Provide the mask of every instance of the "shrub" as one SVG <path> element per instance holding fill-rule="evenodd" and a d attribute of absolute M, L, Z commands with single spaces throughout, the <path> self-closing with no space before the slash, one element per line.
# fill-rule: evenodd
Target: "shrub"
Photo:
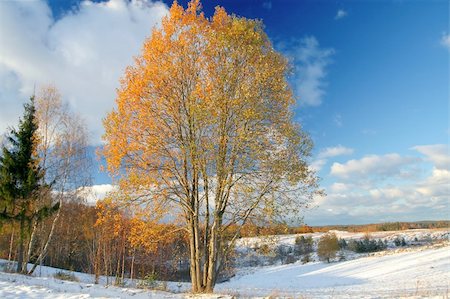
<path fill-rule="evenodd" d="M 387 246 L 388 245 L 379 239 L 378 241 L 372 239 L 371 240 L 369 235 L 366 235 L 363 240 L 357 241 L 359 240 L 351 240 L 348 245 L 348 248 L 353 251 L 359 253 L 364 253 L 380 251 L 386 249 Z"/>
<path fill-rule="evenodd" d="M 354 240 L 350 240 L 348 243 L 348 249 L 355 252 L 358 252 L 358 241 Z"/>
<path fill-rule="evenodd" d="M 62 280 L 78 282 L 80 280 L 72 273 L 61 271 L 59 271 L 53 274 L 53 276 L 54 278 Z"/>
<path fill-rule="evenodd" d="M 294 256 L 290 254 L 290 255 L 287 256 L 284 262 L 284 264 L 291 264 L 296 262 L 296 260 L 295 256 Z"/>
<path fill-rule="evenodd" d="M 301 260 L 302 264 L 305 264 L 311 261 L 311 256 L 308 252 L 307 254 L 304 254 Z"/>
<path fill-rule="evenodd" d="M 168 286 L 166 281 L 158 281 L 158 276 L 156 272 L 152 272 L 152 273 L 147 274 L 137 285 L 138 288 L 147 289 L 157 290 L 162 291 L 168 291 Z"/>
<path fill-rule="evenodd" d="M 340 240 L 339 238 L 339 245 L 340 249 L 346 249 L 348 248 L 348 244 L 346 240 L 341 238 Z"/>
<path fill-rule="evenodd" d="M 273 254 L 273 251 L 268 244 L 264 244 L 260 246 L 256 250 L 258 254 L 265 255 L 265 256 Z"/>
<path fill-rule="evenodd" d="M 157 274 L 153 272 L 154 273 L 147 274 L 137 285 L 138 288 L 148 288 L 152 289 L 156 287 L 157 287 L 158 283 L 157 282 Z"/>
<path fill-rule="evenodd" d="M 377 242 L 377 250 L 383 250 L 387 248 L 387 244 L 385 243 L 380 239 Z"/>
<path fill-rule="evenodd" d="M 399 247 L 400 246 L 406 246 L 407 244 L 403 236 L 402 238 L 398 237 L 397 237 L 394 241 L 395 246 Z"/>
<path fill-rule="evenodd" d="M 313 240 L 311 236 L 306 237 L 306 239 L 304 236 L 300 236 L 295 239 L 295 248 L 294 250 L 297 255 L 302 255 L 309 254 L 313 252 Z"/>
<path fill-rule="evenodd" d="M 336 234 L 332 233 L 327 233 L 321 237 L 318 243 L 318 247 L 317 252 L 319 259 L 323 261 L 325 260 L 329 263 L 331 259 L 335 258 L 336 254 L 339 250 L 339 243 Z"/>

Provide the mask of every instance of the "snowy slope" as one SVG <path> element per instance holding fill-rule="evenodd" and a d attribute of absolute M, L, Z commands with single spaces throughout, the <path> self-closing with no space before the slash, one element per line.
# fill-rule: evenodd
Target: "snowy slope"
<path fill-rule="evenodd" d="M 371 256 L 343 262 L 327 264 L 323 263 L 295 264 L 265 267 L 258 269 L 254 273 L 234 278 L 227 282 L 217 286 L 216 291 L 243 296 L 265 296 L 269 295 L 290 296 L 323 297 L 344 298 L 350 297 L 367 298 L 375 298 L 407 296 L 416 296 L 448 295 L 450 279 L 450 248 L 448 244 L 440 248 L 431 248 L 424 250 L 418 250 L 382 256 Z"/>
<path fill-rule="evenodd" d="M 229 281 L 216 286 L 217 293 L 246 297 L 263 296 L 284 296 L 308 298 L 369 298 L 430 297 L 444 298 L 449 295 L 450 279 L 450 243 L 448 239 L 449 230 L 415 230 L 402 232 L 379 232 L 371 234 L 373 238 L 384 238 L 392 241 L 401 234 L 408 242 L 415 239 L 440 240 L 433 245 L 399 248 L 395 247 L 390 250 L 371 254 L 359 255 L 356 259 L 328 264 L 316 262 L 303 265 L 299 263 L 284 265 L 240 269 L 235 277 Z M 48 267 L 37 268 L 35 275 L 40 277 L 32 277 L 0 272 L 0 298 L 169 298 L 180 298 L 189 297 L 187 293 L 179 294 L 157 291 L 147 291 L 139 289 L 104 286 L 106 279 L 101 276 L 100 285 L 93 285 L 93 275 L 82 273 L 72 272 L 80 282 L 71 282 L 54 279 L 52 275 L 62 270 Z M 262 242 L 264 238 L 249 238 L 240 240 L 239 248 L 246 250 L 257 244 Z M 181 291 L 188 292 L 190 287 L 188 283 L 179 284 L 175 282 L 167 282 L 168 289 L 174 292 Z M 296 236 L 278 236 L 275 244 L 293 244 Z M 361 238 L 365 234 L 342 232 L 336 232 L 339 236 L 348 239 Z M 201 298 L 217 298 L 217 296 L 202 296 Z M 316 240 L 321 234 L 313 234 Z M 1 265 L 7 261 L 0 261 Z"/>
<path fill-rule="evenodd" d="M 19 298 L 59 299 L 84 298 L 134 298 L 138 299 L 149 298 L 183 298 L 183 296 L 164 292 L 152 291 L 145 291 L 137 289 L 120 288 L 111 286 L 107 287 L 99 285 L 89 284 L 78 282 L 69 282 L 47 277 L 37 278 L 39 277 L 28 277 L 23 275 L 4 273 L 0 273 L 0 298 L 8 299 Z"/>
<path fill-rule="evenodd" d="M 381 239 L 382 241 L 386 240 L 391 246 L 396 237 L 405 238 L 406 243 L 411 243 L 416 240 L 423 241 L 450 240 L 450 231 L 447 229 L 410 229 L 412 230 L 396 231 L 386 231 L 370 232 L 369 236 L 374 239 Z M 243 250 L 257 247 L 262 244 L 266 244 L 270 245 L 272 244 L 289 246 L 293 246 L 295 243 L 295 238 L 299 236 L 311 236 L 316 241 L 325 233 L 308 233 L 306 234 L 280 235 L 260 237 L 251 237 L 238 239 L 236 243 L 237 250 Z M 329 231 L 335 233 L 338 238 L 349 240 L 354 239 L 354 240 L 363 239 L 366 233 L 358 233 L 343 231 Z"/>

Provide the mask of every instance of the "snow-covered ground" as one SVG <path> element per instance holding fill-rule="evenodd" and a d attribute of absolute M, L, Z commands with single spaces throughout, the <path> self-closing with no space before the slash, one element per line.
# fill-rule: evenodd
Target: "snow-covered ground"
<path fill-rule="evenodd" d="M 382 231 L 366 233 L 358 233 L 343 231 L 329 231 L 335 233 L 337 237 L 348 241 L 353 239 L 354 240 L 363 239 L 367 233 L 372 239 L 380 239 L 385 242 L 385 239 L 392 248 L 394 245 L 394 240 L 397 238 L 404 238 L 407 243 L 410 244 L 419 241 L 424 241 L 428 242 L 440 240 L 450 239 L 450 231 L 447 229 L 410 229 L 412 230 L 396 231 Z M 256 237 L 242 238 L 237 241 L 236 246 L 238 250 L 244 250 L 257 247 L 263 244 L 270 244 L 292 246 L 295 244 L 295 238 L 301 234 L 293 235 L 280 235 L 261 237 Z M 307 236 L 311 236 L 316 241 L 325 233 L 308 233 L 300 235 Z"/>
<path fill-rule="evenodd" d="M 448 296 L 450 279 L 450 248 L 448 243 L 439 248 L 432 247 L 423 250 L 419 249 L 388 255 L 375 255 L 352 260 L 327 264 L 318 262 L 303 265 L 299 263 L 286 265 L 263 267 L 250 274 L 235 277 L 228 282 L 220 284 L 216 287 L 217 292 L 220 292 L 242 296 L 302 296 L 308 298 L 346 298 L 350 297 L 363 298 L 387 298 L 407 296 Z"/>
<path fill-rule="evenodd" d="M 23 275 L 4 273 L 0 272 L 0 298 L 8 299 L 25 298 L 49 299 L 94 298 L 134 298 L 138 299 L 151 298 L 183 298 L 183 296 L 165 292 L 155 291 L 146 291 L 139 289 L 122 288 L 109 286 L 107 287 L 103 286 L 78 282 L 72 282 L 55 279 L 51 277 L 28 277 Z"/>
<path fill-rule="evenodd" d="M 448 231 L 438 230 L 416 230 L 403 232 L 382 232 L 370 234 L 374 238 L 386 238 L 393 240 L 398 236 L 403 237 L 410 242 L 423 239 L 439 241 L 433 245 L 396 248 L 386 251 L 362 255 L 355 259 L 327 264 L 319 262 L 308 263 L 303 265 L 299 262 L 291 264 L 248 268 L 238 270 L 237 275 L 228 281 L 217 285 L 215 292 L 240 297 L 260 297 L 264 296 L 281 297 L 323 298 L 373 298 L 426 297 L 447 298 L 450 294 L 450 243 L 448 239 Z M 42 277 L 32 277 L 0 272 L 0 298 L 160 298 L 181 298 L 190 297 L 188 293 L 175 293 L 189 290 L 189 284 L 167 283 L 167 287 L 172 293 L 167 292 L 108 286 L 104 286 L 106 280 L 103 276 L 100 285 L 93 285 L 93 276 L 83 273 L 72 273 L 80 282 L 72 282 L 55 279 L 52 275 L 61 270 L 43 266 L 34 273 Z M 244 249 L 248 246 L 261 242 L 261 238 L 255 238 L 240 241 L 238 248 Z M 339 236 L 347 239 L 360 238 L 365 234 L 338 232 Z M 292 244 L 296 236 L 281 236 L 276 243 Z M 201 296 L 201 298 L 219 297 L 215 296 Z M 318 238 L 320 234 L 314 234 L 314 238 Z"/>
<path fill-rule="evenodd" d="M 235 263 L 238 268 L 275 265 L 295 261 L 302 258 L 294 255 L 296 238 L 300 236 L 311 237 L 314 243 L 313 249 L 317 252 L 317 244 L 319 240 L 325 233 L 319 233 L 296 234 L 288 235 L 281 235 L 254 237 L 242 238 L 237 241 Z M 404 240 L 406 247 L 411 247 L 423 246 L 441 241 L 450 240 L 450 230 L 446 229 L 412 229 L 401 231 L 383 231 L 366 233 L 341 231 L 331 231 L 340 239 L 346 240 L 348 244 L 353 240 L 361 240 L 368 236 L 371 240 L 380 241 L 386 246 L 389 253 L 403 251 L 405 247 L 396 245 L 396 241 Z M 378 253 L 359 253 L 349 250 L 344 250 L 339 253 L 337 259 L 342 258 L 348 260 L 376 254 Z M 310 262 L 319 261 L 318 255 L 314 252 L 310 256 Z M 381 253 L 386 255 L 386 252 Z"/>

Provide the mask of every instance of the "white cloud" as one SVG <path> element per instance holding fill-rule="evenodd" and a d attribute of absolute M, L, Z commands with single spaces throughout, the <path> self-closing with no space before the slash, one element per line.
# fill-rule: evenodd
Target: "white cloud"
<path fill-rule="evenodd" d="M 334 183 L 330 186 L 330 190 L 334 193 L 342 193 L 347 191 L 351 188 L 350 185 L 343 183 L 336 182 L 338 183 Z"/>
<path fill-rule="evenodd" d="M 433 162 L 435 166 L 439 169 L 445 169 L 450 170 L 450 163 L 449 146 L 445 144 L 437 144 L 433 145 L 426 145 L 416 146 L 412 148 L 425 155 L 429 161 Z"/>
<path fill-rule="evenodd" d="M 343 9 L 339 9 L 336 14 L 335 16 L 335 20 L 338 20 L 343 18 L 347 16 L 349 14 Z"/>
<path fill-rule="evenodd" d="M 349 155 L 353 154 L 354 150 L 351 148 L 350 148 L 340 145 L 333 147 L 328 147 L 324 149 L 321 151 L 320 152 L 318 156 L 320 158 L 329 158 L 344 155 Z"/>
<path fill-rule="evenodd" d="M 441 45 L 443 45 L 445 47 L 449 50 L 450 50 L 450 34 L 443 34 L 440 41 Z"/>
<path fill-rule="evenodd" d="M 444 197 L 448 198 L 450 194 L 450 171 L 443 169 L 433 168 L 432 175 L 422 182 L 417 184 L 416 191 L 428 198 L 431 197 Z"/>
<path fill-rule="evenodd" d="M 337 145 L 339 146 L 332 147 L 328 147 L 320 151 L 315 160 L 310 164 L 311 169 L 317 172 L 321 170 L 326 164 L 328 161 L 328 159 L 334 157 L 344 155 L 350 155 L 352 154 L 354 150 L 352 148 L 348 148 L 341 145 Z"/>
<path fill-rule="evenodd" d="M 402 175 L 402 167 L 409 165 L 417 161 L 417 158 L 400 156 L 399 154 L 394 153 L 392 154 L 387 154 L 382 156 L 376 155 L 369 155 L 357 160 L 350 160 L 343 164 L 335 162 L 332 166 L 330 174 L 342 178 L 362 178 L 377 175 L 393 175 L 395 174 Z"/>
<path fill-rule="evenodd" d="M 334 49 L 328 49 L 320 48 L 318 41 L 314 36 L 302 38 L 296 45 L 291 45 L 291 49 L 288 53 L 295 68 L 295 76 L 293 79 L 294 92 L 298 95 L 300 103 L 304 105 L 317 106 L 321 104 L 325 93 L 325 80 L 327 73 L 326 69 L 331 62 L 330 58 L 334 53 Z"/>
<path fill-rule="evenodd" d="M 317 172 L 320 171 L 327 162 L 327 159 L 317 159 L 313 161 L 312 161 L 310 165 L 310 167 L 313 171 Z"/>
<path fill-rule="evenodd" d="M 396 154 L 366 156 L 358 160 L 353 159 L 343 163 L 334 163 L 331 170 L 332 176 L 328 178 L 329 184 L 324 186 L 328 195 L 316 203 L 319 207 L 305 215 L 308 224 L 345 223 L 363 223 L 391 221 L 435 220 L 448 218 L 448 213 L 450 206 L 450 170 L 448 164 L 450 158 L 447 145 L 436 144 L 416 146 L 412 148 L 427 156 L 424 159 Z M 414 172 L 416 175 L 404 175 L 405 172 Z"/>
<path fill-rule="evenodd" d="M 396 199 L 400 198 L 405 195 L 404 194 L 402 190 L 398 188 L 395 187 L 391 188 L 384 188 L 370 189 L 369 192 L 370 196 L 375 199 Z"/>
<path fill-rule="evenodd" d="M 101 185 L 95 185 L 87 187 L 83 187 L 80 191 L 80 192 L 79 196 L 84 199 L 85 199 L 87 203 L 91 205 L 95 205 L 97 201 L 104 199 L 108 193 L 114 191 L 118 191 L 117 186 L 109 184 L 103 184 Z"/>
<path fill-rule="evenodd" d="M 42 0 L 37 1 L 0 1 L 0 106 L 0 133 L 8 126 L 17 125 L 18 118 L 22 113 L 22 103 L 32 94 L 34 86 L 53 84 L 59 88 L 65 100 L 69 101 L 73 108 L 85 118 L 94 138 L 93 142 L 98 143 L 103 130 L 101 120 L 114 105 L 115 91 L 126 66 L 132 63 L 132 57 L 138 54 L 145 38 L 151 33 L 151 28 L 158 23 L 169 10 L 163 3 L 146 0 L 139 1 L 115 0 L 99 3 L 85 1 L 76 9 L 55 20 L 47 3 Z"/>

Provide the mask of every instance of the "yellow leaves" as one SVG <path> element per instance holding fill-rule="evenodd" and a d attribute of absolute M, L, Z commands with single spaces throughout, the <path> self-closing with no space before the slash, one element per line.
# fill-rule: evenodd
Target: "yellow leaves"
<path fill-rule="evenodd" d="M 171 243 L 174 236 L 173 232 L 177 230 L 176 226 L 159 223 L 160 216 L 153 214 L 156 210 L 137 207 L 134 208 L 132 213 L 128 210 L 118 205 L 114 197 L 110 197 L 105 200 L 97 202 L 96 206 L 97 214 L 97 218 L 94 227 L 98 234 L 101 242 L 112 242 L 118 238 L 123 238 L 129 241 L 132 248 L 142 248 L 148 253 L 154 252 L 158 249 L 158 245 Z"/>
<path fill-rule="evenodd" d="M 157 203 L 175 199 L 183 202 L 188 200 L 193 172 L 203 171 L 202 175 L 217 176 L 218 163 L 231 163 L 223 168 L 229 170 L 238 166 L 252 170 L 261 165 L 269 165 L 270 154 L 278 146 L 283 146 L 285 142 L 295 143 L 298 139 L 298 129 L 292 122 L 292 116 L 288 109 L 295 102 L 285 77 L 288 71 L 287 60 L 274 50 L 260 22 L 230 15 L 222 7 L 217 7 L 214 16 L 208 20 L 202 15 L 200 1 L 193 0 L 186 10 L 176 2 L 172 5 L 169 15 L 163 19 L 161 28 L 153 30 L 151 36 L 145 41 L 141 55 L 135 58 L 135 64 L 127 68 L 116 97 L 117 109 L 108 114 L 104 121 L 105 129 L 105 146 L 104 153 L 110 173 L 120 176 L 120 190 L 132 198 L 144 190 L 151 194 L 145 198 L 150 202 Z M 269 133 L 274 128 L 282 137 L 271 138 Z M 281 155 L 277 158 L 286 162 L 288 155 Z M 276 166 L 275 170 L 283 171 L 283 167 Z"/>
<path fill-rule="evenodd" d="M 212 24 L 211 24 L 215 31 L 216 30 L 220 30 L 221 28 L 225 28 L 230 22 L 231 21 L 231 17 L 227 14 L 224 8 L 219 6 L 217 7 L 216 7 L 214 15 L 212 18 Z"/>

